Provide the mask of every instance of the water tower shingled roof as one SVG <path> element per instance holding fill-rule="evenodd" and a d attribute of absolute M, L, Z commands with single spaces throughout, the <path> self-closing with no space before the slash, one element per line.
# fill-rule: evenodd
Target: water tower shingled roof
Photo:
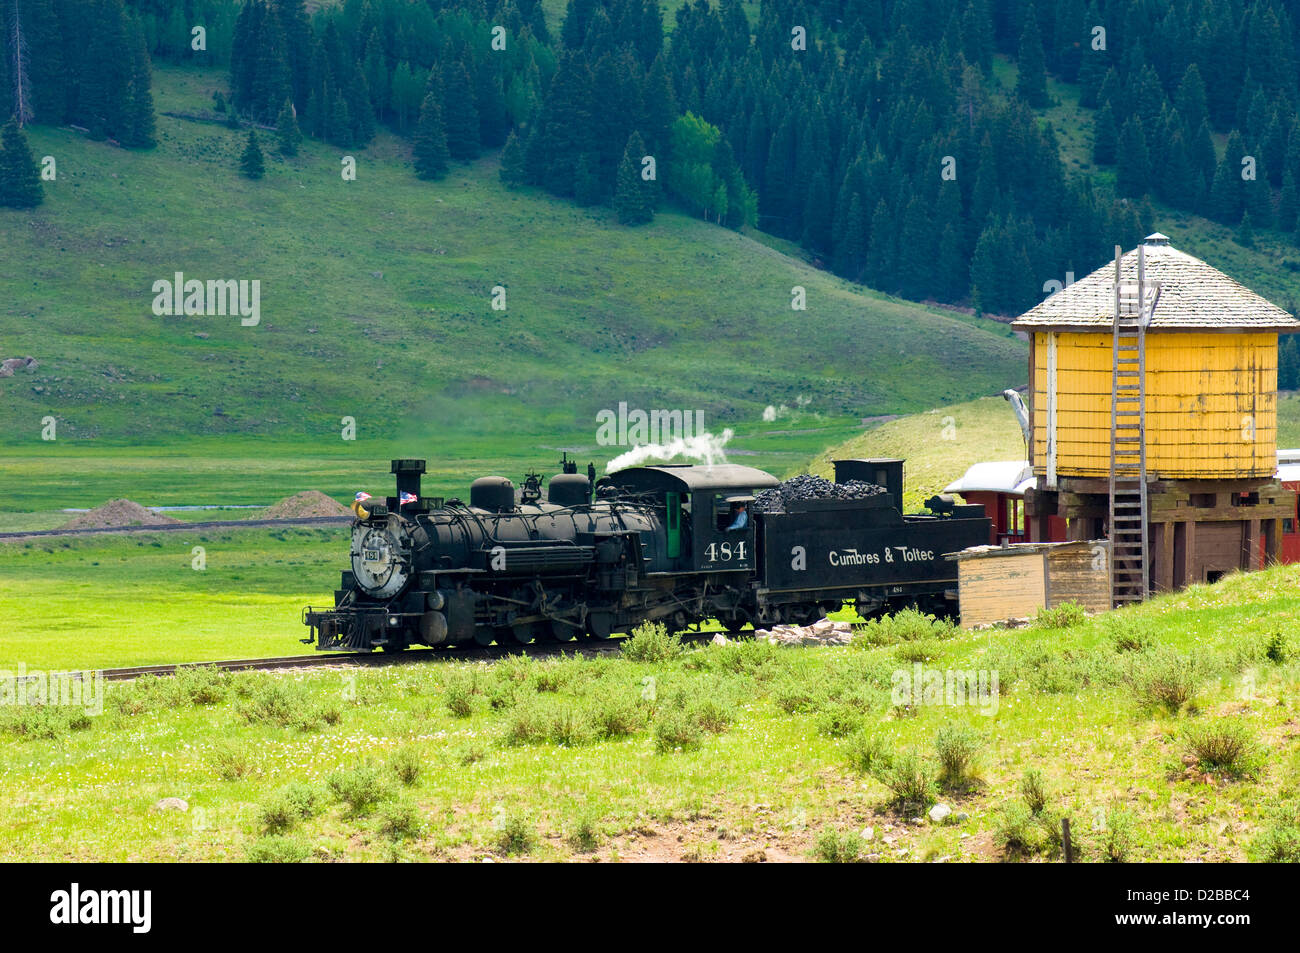
<path fill-rule="evenodd" d="M 1171 247 L 1167 236 L 1155 232 L 1143 241 L 1145 281 L 1158 283 L 1159 290 L 1148 330 L 1220 331 L 1224 330 L 1300 332 L 1300 322 L 1285 311 L 1199 259 Z M 1011 327 L 1023 330 L 1053 328 L 1106 331 L 1112 327 L 1115 303 L 1114 286 L 1114 261 L 1055 293 L 1016 319 Z M 1121 276 L 1123 281 L 1137 281 L 1138 250 L 1134 248 L 1121 257 Z"/>

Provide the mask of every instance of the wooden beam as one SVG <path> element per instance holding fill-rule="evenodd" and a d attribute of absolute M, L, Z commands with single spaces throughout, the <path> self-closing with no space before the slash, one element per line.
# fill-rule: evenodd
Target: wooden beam
<path fill-rule="evenodd" d="M 1201 575 L 1197 570 L 1195 551 L 1196 551 L 1196 523 L 1188 520 L 1185 524 L 1184 551 L 1184 577 L 1180 584 L 1180 588 L 1201 581 Z"/>
<path fill-rule="evenodd" d="M 1257 518 L 1246 521 L 1245 547 L 1247 560 L 1244 568 L 1251 570 L 1260 568 L 1261 558 L 1261 544 L 1260 535 L 1261 521 Z"/>
<path fill-rule="evenodd" d="M 1160 539 L 1160 560 L 1157 587 L 1160 591 L 1171 591 L 1175 588 L 1174 579 L 1174 538 L 1175 526 L 1172 522 L 1158 523 Z"/>

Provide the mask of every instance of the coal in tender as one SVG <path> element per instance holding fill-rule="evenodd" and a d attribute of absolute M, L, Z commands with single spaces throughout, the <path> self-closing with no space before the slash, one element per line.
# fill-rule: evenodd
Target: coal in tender
<path fill-rule="evenodd" d="M 838 484 L 818 475 L 800 474 L 773 487 L 760 491 L 755 497 L 754 509 L 761 513 L 783 513 L 794 503 L 818 500 L 855 500 L 871 498 L 888 492 L 883 487 L 862 481 L 852 480 Z"/>

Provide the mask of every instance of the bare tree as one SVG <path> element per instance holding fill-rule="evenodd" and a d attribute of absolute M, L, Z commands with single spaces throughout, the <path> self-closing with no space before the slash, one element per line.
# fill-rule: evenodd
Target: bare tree
<path fill-rule="evenodd" d="M 14 91 L 14 113 L 18 126 L 21 127 L 30 122 L 33 117 L 30 100 L 30 83 L 27 73 L 28 61 L 25 36 L 23 30 L 21 8 L 21 0 L 12 0 L 9 28 L 13 61 Z"/>

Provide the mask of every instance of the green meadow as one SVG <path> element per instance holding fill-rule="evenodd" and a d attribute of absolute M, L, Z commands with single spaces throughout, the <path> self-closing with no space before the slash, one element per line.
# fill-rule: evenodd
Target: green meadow
<path fill-rule="evenodd" d="M 911 614 L 863 626 L 849 647 L 793 649 L 749 641 L 684 649 L 660 632 L 640 632 L 621 657 L 532 659 L 283 673 L 203 673 L 108 685 L 102 715 L 62 706 L 4 706 L 0 723 L 0 851 L 19 860 L 618 860 L 1060 861 L 1062 820 L 1069 818 L 1079 861 L 1300 860 L 1298 691 L 1296 566 L 1230 578 L 1089 620 L 1061 610 L 1025 629 L 965 633 Z M 997 694 L 893 695 L 918 670 L 996 673 Z M 158 810 L 155 803 L 171 796 L 187 801 L 185 812 Z M 928 817 L 939 803 L 952 811 L 942 823 Z"/>

